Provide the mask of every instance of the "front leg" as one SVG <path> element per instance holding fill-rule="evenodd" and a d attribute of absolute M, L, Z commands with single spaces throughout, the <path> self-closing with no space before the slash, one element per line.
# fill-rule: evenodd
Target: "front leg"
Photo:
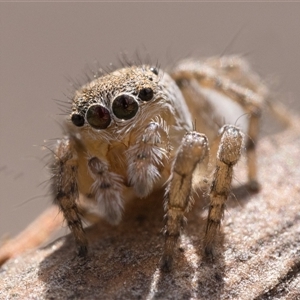
<path fill-rule="evenodd" d="M 78 252 L 79 256 L 86 256 L 87 252 L 87 239 L 84 232 L 76 201 L 78 200 L 79 195 L 77 183 L 77 155 L 72 140 L 68 138 L 60 140 L 55 151 L 55 160 L 52 166 L 52 185 L 55 197 L 54 201 L 63 213 L 65 219 L 75 239 L 75 241 L 78 247 Z"/>
<path fill-rule="evenodd" d="M 205 254 L 212 257 L 214 256 L 215 248 L 215 243 L 217 232 L 220 226 L 221 220 L 223 216 L 225 206 L 225 202 L 227 199 L 230 191 L 233 173 L 233 167 L 239 160 L 241 153 L 241 149 L 243 141 L 243 137 L 239 129 L 231 125 L 224 125 L 221 130 L 221 139 L 217 155 L 217 160 L 215 169 L 213 175 L 213 180 L 210 191 L 210 199 L 209 212 L 204 240 L 204 246 Z"/>
<path fill-rule="evenodd" d="M 184 224 L 185 219 L 183 214 L 188 211 L 192 203 L 191 198 L 192 184 L 193 174 L 197 166 L 201 163 L 206 163 L 209 154 L 208 141 L 205 135 L 193 131 L 186 134 L 183 139 L 174 162 L 166 194 L 165 208 L 166 212 L 165 218 L 166 222 L 165 227 L 165 241 L 164 250 L 161 263 L 161 267 L 163 271 L 168 271 L 171 269 L 174 252 L 180 233 L 180 231 Z"/>
<path fill-rule="evenodd" d="M 137 136 L 134 145 L 130 146 L 126 153 L 128 164 L 128 179 L 129 183 L 134 189 L 137 195 L 142 198 L 147 196 L 152 192 L 155 182 L 160 178 L 160 169 L 162 169 L 164 165 L 164 160 L 168 159 L 170 150 L 168 130 L 163 120 L 159 119 L 156 121 L 151 121 L 141 134 Z"/>

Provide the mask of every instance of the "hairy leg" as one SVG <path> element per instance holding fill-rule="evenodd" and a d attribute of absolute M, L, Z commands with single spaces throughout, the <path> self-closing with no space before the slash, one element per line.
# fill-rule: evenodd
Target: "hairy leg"
<path fill-rule="evenodd" d="M 88 243 L 84 231 L 76 202 L 79 196 L 77 182 L 77 155 L 72 140 L 67 138 L 59 141 L 55 153 L 55 160 L 52 166 L 52 185 L 54 193 L 54 201 L 63 213 L 65 219 L 75 239 L 75 241 L 78 247 L 78 252 L 79 256 L 85 256 L 87 253 L 87 245 Z"/>
<path fill-rule="evenodd" d="M 239 160 L 241 153 L 241 149 L 243 141 L 243 137 L 239 130 L 235 126 L 229 125 L 224 125 L 221 130 L 221 138 L 217 156 L 216 165 L 213 176 L 213 180 L 210 191 L 210 199 L 209 212 L 207 220 L 206 231 L 204 239 L 204 246 L 205 254 L 214 257 L 214 249 L 217 232 L 219 228 L 224 213 L 225 203 L 230 192 L 233 173 L 233 167 Z"/>
<path fill-rule="evenodd" d="M 184 213 L 190 209 L 192 203 L 191 198 L 193 173 L 199 163 L 203 162 L 208 155 L 209 150 L 206 136 L 197 132 L 188 132 L 183 139 L 174 162 L 166 194 L 165 208 L 166 212 L 165 219 L 166 224 L 164 232 L 165 236 L 165 242 L 161 265 L 162 270 L 167 271 L 171 270 L 174 252 L 181 230 L 184 224 Z"/>
<path fill-rule="evenodd" d="M 171 76 L 178 82 L 184 80 L 194 82 L 196 79 L 201 87 L 214 90 L 228 97 L 233 101 L 239 104 L 249 115 L 249 126 L 247 134 L 247 141 L 246 146 L 248 165 L 248 180 L 249 188 L 254 191 L 259 191 L 259 184 L 257 178 L 257 167 L 255 147 L 259 130 L 259 124 L 262 107 L 266 99 L 268 92 L 266 87 L 259 81 L 257 76 L 240 63 L 236 62 L 234 67 L 237 68 L 238 75 L 230 75 L 230 71 L 226 71 L 226 64 L 230 65 L 226 60 L 221 63 L 221 60 L 207 63 L 203 62 L 199 62 L 191 60 L 184 63 L 175 68 Z M 221 66 L 216 66 L 219 62 Z"/>

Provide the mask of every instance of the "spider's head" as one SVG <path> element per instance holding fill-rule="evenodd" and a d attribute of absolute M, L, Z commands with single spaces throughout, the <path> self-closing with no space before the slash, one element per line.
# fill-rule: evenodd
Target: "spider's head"
<path fill-rule="evenodd" d="M 161 81 L 161 72 L 155 67 L 142 65 L 142 66 L 134 66 L 117 70 L 111 73 L 96 79 L 90 82 L 77 91 L 73 103 L 70 119 L 74 126 L 86 130 L 92 130 L 94 134 L 101 135 L 105 130 L 105 135 L 110 134 L 112 139 L 116 138 L 119 134 L 127 132 L 129 128 L 141 125 L 146 121 L 158 115 L 163 106 L 158 104 L 159 101 L 161 105 L 162 100 L 166 98 Z"/>

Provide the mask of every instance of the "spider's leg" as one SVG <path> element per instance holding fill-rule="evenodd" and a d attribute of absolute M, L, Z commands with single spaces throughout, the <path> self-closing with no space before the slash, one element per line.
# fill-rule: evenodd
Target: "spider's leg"
<path fill-rule="evenodd" d="M 198 165 L 202 163 L 207 163 L 208 154 L 209 152 L 207 136 L 194 131 L 192 132 L 188 132 L 183 138 L 174 161 L 166 193 L 165 206 L 166 215 L 165 216 L 165 241 L 164 250 L 161 262 L 161 266 L 162 270 L 167 271 L 171 269 L 175 247 L 185 220 L 184 214 L 191 207 L 192 201 L 191 197 L 193 173 Z"/>
<path fill-rule="evenodd" d="M 233 167 L 238 161 L 240 157 L 243 140 L 243 136 L 239 130 L 239 129 L 231 125 L 224 125 L 221 130 L 221 138 L 217 155 L 216 166 L 213 175 L 213 179 L 210 191 L 210 202 L 205 235 L 204 240 L 204 244 L 205 254 L 209 256 L 214 256 L 214 249 L 217 231 L 219 229 L 225 206 L 226 201 L 230 192 L 231 184 L 233 173 Z"/>
<path fill-rule="evenodd" d="M 77 155 L 72 139 L 66 138 L 59 141 L 55 153 L 55 160 L 52 166 L 52 171 L 53 175 L 52 180 L 52 185 L 54 193 L 54 201 L 63 213 L 65 219 L 75 239 L 75 241 L 78 247 L 78 252 L 79 256 L 85 256 L 87 253 L 87 244 L 88 244 L 82 224 L 77 205 L 76 200 L 78 200 L 79 195 L 77 183 Z"/>
<path fill-rule="evenodd" d="M 243 85 L 243 81 L 239 82 L 232 81 L 230 77 L 220 75 L 217 70 L 204 63 L 190 61 L 177 67 L 172 74 L 172 78 L 179 82 L 182 80 L 192 81 L 196 80 L 202 88 L 214 90 L 228 97 L 240 105 L 249 115 L 248 139 L 246 145 L 248 168 L 248 179 L 249 187 L 254 191 L 259 190 L 259 184 L 257 178 L 257 168 L 255 147 L 259 130 L 259 124 L 262 107 L 267 96 L 267 90 L 262 87 L 255 90 Z"/>
<path fill-rule="evenodd" d="M 252 71 L 250 66 L 247 60 L 242 57 L 238 55 L 232 55 L 228 56 L 217 56 L 209 58 L 204 62 L 215 69 L 219 74 L 224 76 L 228 78 L 232 81 L 253 91 L 257 94 L 264 98 L 268 97 L 269 92 L 266 86 L 259 76 L 259 75 Z"/>

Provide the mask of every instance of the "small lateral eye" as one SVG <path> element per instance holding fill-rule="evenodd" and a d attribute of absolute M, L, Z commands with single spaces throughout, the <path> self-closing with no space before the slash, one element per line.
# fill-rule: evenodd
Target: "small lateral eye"
<path fill-rule="evenodd" d="M 158 75 L 158 68 L 154 67 L 150 67 L 150 71 L 156 75 Z"/>
<path fill-rule="evenodd" d="M 144 88 L 140 90 L 138 96 L 141 100 L 145 101 L 149 101 L 150 100 L 153 98 L 153 90 L 150 88 Z"/>
<path fill-rule="evenodd" d="M 89 107 L 86 113 L 86 118 L 88 122 L 93 128 L 98 129 L 105 129 L 110 125 L 111 121 L 110 113 L 109 113 L 108 109 L 103 106 L 99 104 L 96 104 Z"/>
<path fill-rule="evenodd" d="M 76 113 L 73 113 L 71 117 L 71 120 L 74 125 L 78 127 L 82 127 L 84 125 L 85 121 L 84 117 L 80 114 Z"/>
<path fill-rule="evenodd" d="M 134 98 L 129 95 L 124 94 L 115 98 L 112 105 L 112 109 L 115 116 L 120 119 L 128 120 L 134 117 L 136 114 L 139 108 L 139 106 L 137 102 Z"/>

